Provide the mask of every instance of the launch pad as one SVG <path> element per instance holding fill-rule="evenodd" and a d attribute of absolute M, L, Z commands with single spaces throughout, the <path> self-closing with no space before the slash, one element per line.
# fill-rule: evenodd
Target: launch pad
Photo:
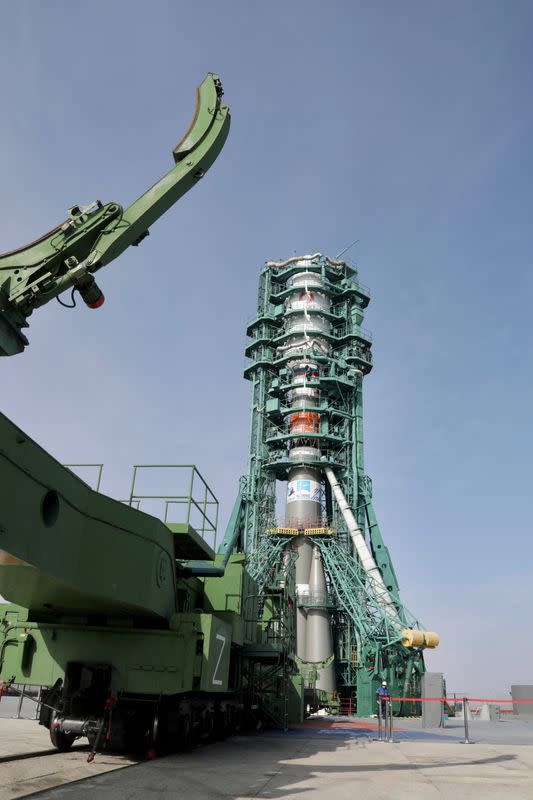
<path fill-rule="evenodd" d="M 390 744 L 373 743 L 375 721 L 326 719 L 310 720 L 286 733 L 274 732 L 236 736 L 190 752 L 136 764 L 126 758 L 109 754 L 100 754 L 91 765 L 86 764 L 87 747 L 75 747 L 68 753 L 49 754 L 49 741 L 45 731 L 26 720 L 0 719 L 0 758 L 3 780 L 0 790 L 0 800 L 12 800 L 38 791 L 40 798 L 80 798 L 110 800 L 146 798 L 157 792 L 158 798 L 176 798 L 176 785 L 191 800 L 204 800 L 209 797 L 258 798 L 296 799 L 308 793 L 318 800 L 351 798 L 358 795 L 370 800 L 410 798 L 414 800 L 469 798 L 528 800 L 533 772 L 532 727 L 517 719 L 488 723 L 475 722 L 472 727 L 477 744 L 469 748 L 460 745 L 460 727 L 430 732 L 419 731 L 419 720 L 398 720 L 397 742 Z"/>

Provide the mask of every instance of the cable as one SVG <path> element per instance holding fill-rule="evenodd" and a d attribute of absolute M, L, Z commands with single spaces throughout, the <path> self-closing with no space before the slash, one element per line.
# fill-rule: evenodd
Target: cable
<path fill-rule="evenodd" d="M 76 301 L 74 297 L 75 292 L 77 291 L 77 287 L 74 287 L 71 292 L 71 304 L 68 304 L 62 301 L 59 296 L 56 296 L 56 300 L 60 303 L 59 304 L 66 308 L 70 309 L 76 307 Z"/>

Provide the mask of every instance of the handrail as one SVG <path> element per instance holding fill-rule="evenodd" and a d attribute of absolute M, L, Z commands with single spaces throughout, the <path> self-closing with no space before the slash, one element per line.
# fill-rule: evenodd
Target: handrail
<path fill-rule="evenodd" d="M 185 507 L 184 523 L 193 527 L 201 534 L 204 539 L 207 534 L 212 536 L 213 541 L 209 544 L 215 549 L 216 542 L 219 507 L 218 500 L 195 465 L 187 464 L 139 464 L 133 466 L 132 478 L 128 505 L 143 511 L 142 505 L 149 501 L 161 501 L 162 507 L 161 519 L 168 525 L 171 506 Z M 155 493 L 143 492 L 138 489 L 143 470 L 180 470 L 185 477 L 180 485 L 188 484 L 188 489 L 180 493 Z"/>

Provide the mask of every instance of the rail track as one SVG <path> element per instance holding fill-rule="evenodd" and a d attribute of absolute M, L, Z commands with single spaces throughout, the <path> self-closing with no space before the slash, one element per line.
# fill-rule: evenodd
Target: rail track
<path fill-rule="evenodd" d="M 48 732 L 33 720 L 0 718 L 0 773 L 2 777 L 0 785 L 0 800 L 15 800 L 41 791 L 63 786 L 137 763 L 134 759 L 104 751 L 97 753 L 93 763 L 87 763 L 87 757 L 90 752 L 90 745 L 86 742 L 75 743 L 68 752 L 61 752 L 51 747 Z"/>
<path fill-rule="evenodd" d="M 42 750 L 25 753 L 19 753 L 11 755 L 0 756 L 0 764 L 51 756 L 61 756 L 66 755 L 54 748 L 50 748 L 49 750 Z M 76 752 L 89 752 L 90 748 L 89 744 L 73 746 L 69 752 L 71 753 Z M 106 753 L 106 755 L 112 755 L 114 754 Z"/>

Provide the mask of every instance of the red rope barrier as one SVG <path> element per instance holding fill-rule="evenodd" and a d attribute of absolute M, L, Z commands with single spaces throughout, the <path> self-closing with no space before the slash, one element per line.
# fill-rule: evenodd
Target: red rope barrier
<path fill-rule="evenodd" d="M 533 703 L 533 699 L 496 699 L 488 698 L 458 697 L 454 698 L 446 697 L 394 697 L 390 697 L 391 701 L 427 702 L 434 702 L 438 701 L 448 703 L 461 702 L 466 699 L 470 702 L 495 703 Z"/>

